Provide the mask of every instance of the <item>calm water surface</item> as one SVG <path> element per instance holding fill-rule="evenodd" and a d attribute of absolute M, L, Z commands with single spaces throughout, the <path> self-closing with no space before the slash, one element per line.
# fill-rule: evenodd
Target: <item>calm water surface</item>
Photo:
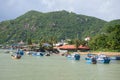
<path fill-rule="evenodd" d="M 53 55 L 49 57 L 42 57 L 30 56 L 26 55 L 24 56 L 19 60 L 15 60 L 11 59 L 11 54 L 4 54 L 4 51 L 2 50 L 0 50 L 0 80 L 120 80 L 120 61 L 111 61 L 111 63 L 109 64 L 87 64 L 84 59 L 84 57 L 83 55 L 80 61 L 76 61 L 68 60 L 64 57 L 63 56 Z"/>

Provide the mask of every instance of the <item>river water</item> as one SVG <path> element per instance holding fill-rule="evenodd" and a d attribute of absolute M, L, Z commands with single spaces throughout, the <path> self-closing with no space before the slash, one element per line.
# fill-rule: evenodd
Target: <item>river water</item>
<path fill-rule="evenodd" d="M 52 55 L 48 57 L 46 56 L 43 57 L 33 56 L 24 55 L 20 60 L 13 60 L 10 55 L 12 54 L 6 54 L 2 51 L 4 50 L 0 50 L 0 80 L 120 80 L 120 61 L 111 60 L 110 64 L 87 64 L 85 60 L 84 61 L 84 56 L 81 56 L 81 60 L 79 61 L 67 60 L 66 57 L 57 55 Z"/>

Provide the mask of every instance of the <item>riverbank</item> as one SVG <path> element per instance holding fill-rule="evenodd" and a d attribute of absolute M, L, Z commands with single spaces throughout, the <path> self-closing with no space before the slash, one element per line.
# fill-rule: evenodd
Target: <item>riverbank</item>
<path fill-rule="evenodd" d="M 89 53 L 93 54 L 97 54 L 95 55 L 100 54 L 104 54 L 108 56 L 120 56 L 120 52 L 78 52 L 82 55 L 84 55 Z"/>

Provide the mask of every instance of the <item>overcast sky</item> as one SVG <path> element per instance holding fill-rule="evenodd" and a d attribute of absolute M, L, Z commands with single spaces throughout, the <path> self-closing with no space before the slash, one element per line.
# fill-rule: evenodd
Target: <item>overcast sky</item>
<path fill-rule="evenodd" d="M 78 14 L 89 15 L 87 16 L 92 16 L 108 21 L 116 19 L 120 19 L 120 0 L 0 0 L 0 21 L 14 19 L 19 16 L 23 14 L 28 11 L 32 10 L 36 10 L 42 12 L 49 12 L 53 11 L 66 10 L 71 12 L 71 11 Z"/>

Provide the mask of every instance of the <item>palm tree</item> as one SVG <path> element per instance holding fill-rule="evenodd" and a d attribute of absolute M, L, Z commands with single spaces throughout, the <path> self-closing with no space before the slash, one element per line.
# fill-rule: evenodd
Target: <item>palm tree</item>
<path fill-rule="evenodd" d="M 53 50 L 53 46 L 54 48 L 53 44 L 57 42 L 56 37 L 55 36 L 51 36 L 49 40 L 50 41 L 48 41 L 51 46 L 52 52 Z"/>
<path fill-rule="evenodd" d="M 43 43 L 45 43 L 45 38 L 41 37 L 39 43 L 39 47 L 42 48 L 43 48 Z"/>
<path fill-rule="evenodd" d="M 30 49 L 31 51 L 32 47 L 32 42 L 31 38 L 28 38 L 28 43 L 27 41 L 28 46 Z"/>
<path fill-rule="evenodd" d="M 74 41 L 75 46 L 76 48 L 76 50 L 77 52 L 80 45 L 80 41 L 77 37 Z"/>
<path fill-rule="evenodd" d="M 32 45 L 32 41 L 30 37 L 28 40 L 28 45 Z"/>

